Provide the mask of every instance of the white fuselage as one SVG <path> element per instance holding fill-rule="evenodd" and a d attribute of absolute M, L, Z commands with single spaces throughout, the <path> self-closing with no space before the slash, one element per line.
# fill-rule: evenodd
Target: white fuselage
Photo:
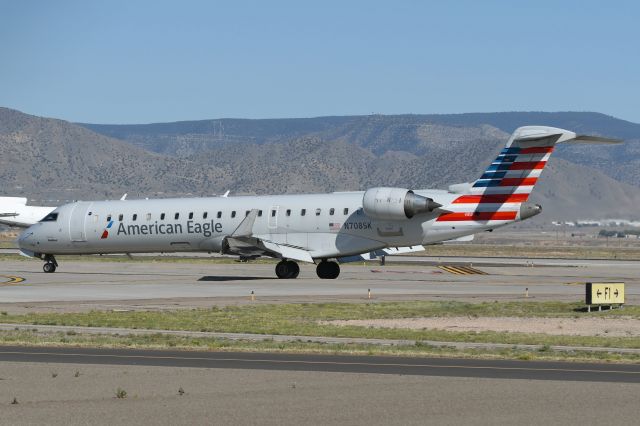
<path fill-rule="evenodd" d="M 216 252 L 222 251 L 225 238 L 233 234 L 250 210 L 259 210 L 252 232 L 254 237 L 307 251 L 313 259 L 323 259 L 354 255 L 386 247 L 399 247 L 429 244 L 452 239 L 501 226 L 512 221 L 441 223 L 435 220 L 442 212 L 437 211 L 417 215 L 410 219 L 392 221 L 375 219 L 367 216 L 362 209 L 363 192 L 321 194 L 168 199 L 86 202 L 78 202 L 62 206 L 55 210 L 58 215 L 54 221 L 43 221 L 31 227 L 20 236 L 19 245 L 24 251 L 45 254 L 75 254 L 197 251 Z M 458 195 L 438 190 L 414 192 L 429 197 L 443 205 L 451 203 Z"/>
<path fill-rule="evenodd" d="M 0 224 L 17 227 L 28 227 L 38 222 L 49 213 L 55 209 L 55 207 L 27 206 L 27 198 L 17 197 L 0 197 Z"/>

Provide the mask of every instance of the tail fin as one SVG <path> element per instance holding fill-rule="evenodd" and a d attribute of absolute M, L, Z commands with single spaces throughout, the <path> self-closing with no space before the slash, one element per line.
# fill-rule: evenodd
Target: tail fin
<path fill-rule="evenodd" d="M 450 213 L 443 214 L 437 220 L 438 222 L 465 221 L 501 224 L 533 216 L 541 211 L 541 206 L 524 205 L 537 182 L 557 143 L 570 142 L 605 143 L 619 143 L 620 141 L 611 139 L 589 136 L 580 136 L 573 132 L 557 128 L 540 126 L 525 126 L 515 130 L 505 147 L 477 181 L 473 183 L 467 194 L 459 196 L 446 208 Z"/>

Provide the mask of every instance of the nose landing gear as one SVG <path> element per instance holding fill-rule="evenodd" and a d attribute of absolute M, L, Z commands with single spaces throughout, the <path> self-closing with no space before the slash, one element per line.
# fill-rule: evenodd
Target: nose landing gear
<path fill-rule="evenodd" d="M 53 255 L 44 255 L 42 259 L 46 262 L 43 266 L 43 271 L 46 273 L 53 273 L 55 272 L 58 265 L 57 261 Z"/>
<path fill-rule="evenodd" d="M 288 260 L 281 260 L 276 266 L 275 271 L 278 278 L 283 279 L 292 279 L 296 278 L 299 274 L 300 270 L 299 266 L 296 262 Z"/>

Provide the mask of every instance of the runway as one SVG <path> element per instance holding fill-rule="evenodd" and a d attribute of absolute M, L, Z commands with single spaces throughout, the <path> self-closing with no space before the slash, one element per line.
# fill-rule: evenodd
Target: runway
<path fill-rule="evenodd" d="M 88 258 L 82 261 L 67 261 L 61 258 L 59 270 L 53 274 L 42 273 L 40 261 L 0 260 L 0 307 L 4 310 L 28 306 L 55 309 L 66 306 L 75 310 L 98 309 L 131 309 L 143 306 L 150 308 L 202 306 L 213 303 L 249 303 L 253 291 L 254 303 L 273 303 L 368 300 L 369 292 L 374 300 L 458 299 L 463 300 L 521 300 L 527 292 L 530 300 L 556 300 L 573 301 L 584 299 L 584 282 L 625 282 L 627 303 L 640 302 L 640 262 L 599 261 L 593 265 L 578 260 L 575 265 L 535 266 L 518 266 L 506 262 L 498 267 L 494 258 L 490 264 L 469 263 L 460 274 L 442 265 L 465 265 L 464 259 L 446 259 L 445 263 L 429 257 L 425 263 L 379 265 L 375 263 L 343 265 L 340 277 L 336 280 L 321 280 L 316 277 L 314 265 L 301 265 L 300 278 L 293 280 L 280 280 L 274 277 L 273 264 L 257 263 L 225 263 L 200 261 L 99 261 Z"/>
<path fill-rule="evenodd" d="M 640 383 L 640 365 L 582 364 L 573 363 L 431 358 L 372 357 L 266 353 L 173 351 L 112 349 L 17 347 L 0 347 L 0 362 L 13 362 L 62 363 L 116 365 L 138 365 L 172 367 L 274 370 L 283 371 L 302 371 L 433 376 L 505 379 Z"/>

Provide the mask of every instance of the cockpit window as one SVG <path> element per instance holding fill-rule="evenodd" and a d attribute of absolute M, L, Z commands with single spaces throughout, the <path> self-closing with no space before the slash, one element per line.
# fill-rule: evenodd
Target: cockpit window
<path fill-rule="evenodd" d="M 41 220 L 41 222 L 53 222 L 57 221 L 58 215 L 58 213 L 53 212 L 51 213 L 50 213 Z"/>

